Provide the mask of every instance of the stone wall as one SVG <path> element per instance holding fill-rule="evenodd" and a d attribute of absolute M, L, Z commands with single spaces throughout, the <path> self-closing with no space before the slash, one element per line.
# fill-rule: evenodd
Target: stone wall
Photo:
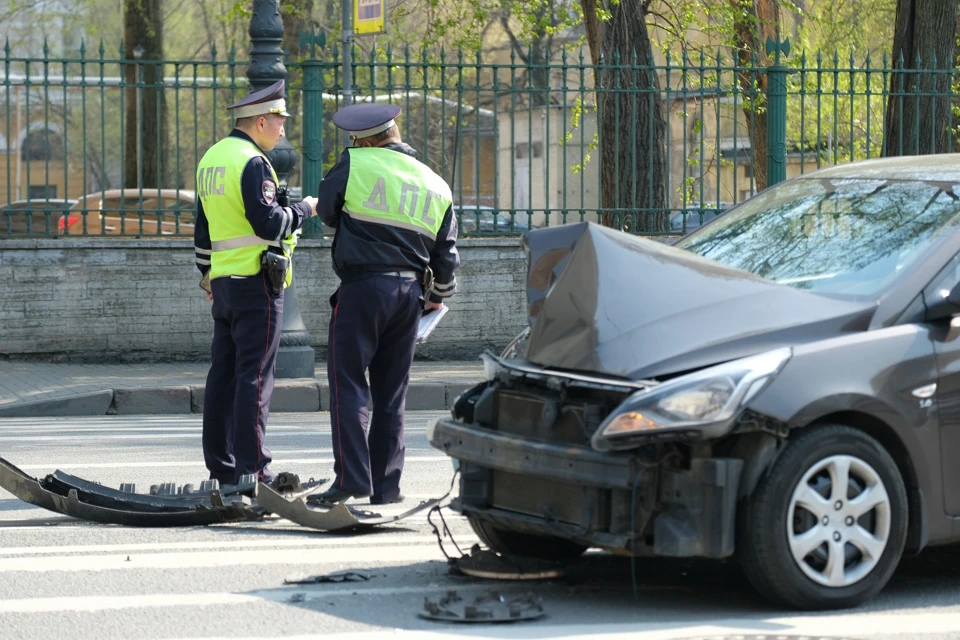
<path fill-rule="evenodd" d="M 0 358 L 95 362 L 188 360 L 207 359 L 212 329 L 210 306 L 199 287 L 191 239 L 134 240 L 61 238 L 37 240 L 0 240 Z M 487 347 L 498 351 L 527 324 L 524 313 L 526 260 L 518 238 L 488 239 L 462 239 L 459 243 L 462 265 L 457 274 L 459 293 L 449 302 L 450 311 L 427 343 L 419 348 L 418 359 L 473 359 Z M 330 240 L 301 240 L 294 258 L 294 274 L 301 313 L 320 361 L 326 357 L 327 327 L 330 315 L 329 297 L 337 283 L 331 267 Z"/>

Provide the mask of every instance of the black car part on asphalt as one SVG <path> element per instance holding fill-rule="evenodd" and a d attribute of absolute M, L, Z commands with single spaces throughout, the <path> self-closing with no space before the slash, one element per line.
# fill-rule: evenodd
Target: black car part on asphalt
<path fill-rule="evenodd" d="M 361 530 L 398 521 L 420 512 L 438 507 L 452 492 L 453 484 L 444 495 L 434 499 L 428 500 L 400 514 L 393 516 L 386 516 L 338 503 L 329 508 L 309 508 L 301 496 L 288 497 L 261 483 L 257 488 L 256 501 L 266 511 L 303 526 L 326 532 Z"/>
<path fill-rule="evenodd" d="M 452 487 L 442 496 L 422 503 L 400 514 L 386 517 L 340 503 L 328 509 L 311 509 L 305 504 L 303 497 L 319 489 L 327 480 L 312 480 L 301 483 L 296 474 L 282 473 L 270 484 L 263 484 L 254 475 L 244 477 L 239 484 L 220 487 L 216 481 L 204 481 L 197 490 L 191 485 L 178 486 L 173 483 L 153 485 L 149 494 L 137 493 L 133 484 L 125 484 L 118 490 L 68 474 L 58 470 L 40 480 L 30 476 L 0 456 L 0 486 L 21 500 L 48 510 L 75 518 L 106 524 L 146 527 L 167 527 L 198 526 L 232 522 L 261 520 L 265 514 L 273 514 L 303 526 L 323 531 L 361 530 L 398 521 L 425 510 L 437 507 L 450 494 Z"/>
<path fill-rule="evenodd" d="M 451 572 L 474 577 L 496 580 L 530 581 L 555 579 L 563 576 L 566 570 L 566 563 L 537 558 L 504 554 L 481 548 L 479 544 L 474 544 L 469 553 L 457 558 L 449 558 Z"/>
<path fill-rule="evenodd" d="M 21 500 L 48 510 L 75 518 L 106 524 L 146 527 L 165 527 L 198 526 L 232 522 L 260 520 L 266 512 L 254 502 L 260 484 L 255 476 L 245 477 L 239 484 L 220 487 L 216 481 L 204 481 L 196 492 L 188 485 L 179 488 L 171 482 L 153 486 L 150 494 L 136 493 L 134 484 L 122 485 L 123 490 L 117 490 L 67 474 L 58 470 L 40 480 L 30 476 L 5 459 L 0 458 L 0 486 Z M 274 484 L 279 490 L 296 495 L 304 495 L 318 489 L 326 480 L 312 480 L 303 484 L 292 474 L 281 474 Z"/>
<path fill-rule="evenodd" d="M 435 601 L 425 597 L 423 610 L 419 614 L 421 618 L 452 622 L 474 623 L 507 622 L 538 619 L 545 615 L 541 599 L 533 593 L 527 593 L 514 596 L 509 596 L 493 590 L 479 594 L 470 602 L 461 597 L 456 590 L 449 590 L 442 597 Z"/>

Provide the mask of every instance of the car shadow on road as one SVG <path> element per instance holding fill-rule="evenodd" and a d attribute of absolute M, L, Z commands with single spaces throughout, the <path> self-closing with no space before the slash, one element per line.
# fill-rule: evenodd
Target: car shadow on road
<path fill-rule="evenodd" d="M 764 600 L 750 585 L 735 562 L 660 558 L 630 559 L 593 551 L 569 565 L 563 577 L 540 581 L 487 580 L 458 574 L 445 560 L 438 547 L 438 560 L 372 568 L 357 567 L 354 572 L 366 574 L 361 582 L 322 581 L 317 584 L 287 584 L 248 594 L 359 624 L 412 631 L 431 630 L 469 634 L 484 633 L 483 625 L 454 624 L 421 618 L 425 599 L 436 601 L 453 589 L 466 601 L 493 590 L 509 598 L 529 593 L 540 596 L 546 617 L 537 622 L 525 622 L 524 638 L 555 637 L 564 635 L 583 632 L 583 624 L 651 624 L 680 629 L 701 623 L 714 625 L 725 619 L 749 620 L 756 633 L 788 632 L 775 618 L 795 616 L 801 612 L 777 607 Z M 885 612 L 949 605 L 960 587 L 960 547 L 928 549 L 920 557 L 907 558 L 886 589 L 877 598 L 848 613 Z M 351 567 L 341 566 L 336 573 L 351 572 Z M 542 636 L 536 629 L 544 624 Z"/>

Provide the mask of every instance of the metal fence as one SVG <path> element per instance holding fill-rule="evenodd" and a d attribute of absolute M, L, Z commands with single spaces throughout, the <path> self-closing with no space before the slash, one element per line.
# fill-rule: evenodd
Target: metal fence
<path fill-rule="evenodd" d="M 684 233 L 772 183 L 825 166 L 884 155 L 952 151 L 955 139 L 956 77 L 952 66 L 918 60 L 910 65 L 845 56 L 787 56 L 776 46 L 770 61 L 744 63 L 719 51 L 668 56 L 649 68 L 615 58 L 593 65 L 585 51 L 564 51 L 537 64 L 524 63 L 514 53 L 504 58 L 389 50 L 354 58 L 349 96 L 345 96 L 339 52 L 321 48 L 305 36 L 301 60 L 288 60 L 288 99 L 294 114 L 287 131 L 300 160 L 287 179 L 294 193 L 311 194 L 343 148 L 344 136 L 332 125 L 332 115 L 346 100 L 388 101 L 402 106 L 401 133 L 423 160 L 451 184 L 462 235 L 517 234 L 530 228 L 585 220 L 602 221 L 639 234 Z M 81 48 L 76 58 L 13 58 L 5 47 L 0 109 L 0 237 L 76 235 L 123 237 L 192 236 L 195 166 L 202 153 L 233 127 L 224 107 L 249 91 L 245 62 L 212 50 L 208 60 L 184 61 L 127 60 L 122 49 L 109 56 L 102 45 L 92 52 Z M 306 236 L 322 234 L 319 224 L 310 224 Z"/>

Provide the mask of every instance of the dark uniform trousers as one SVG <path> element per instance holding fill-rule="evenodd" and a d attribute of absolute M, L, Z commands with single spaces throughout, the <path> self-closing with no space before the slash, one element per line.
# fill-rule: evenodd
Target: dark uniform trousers
<path fill-rule="evenodd" d="M 273 458 L 264 443 L 266 426 L 275 377 L 275 362 L 281 334 L 283 310 L 283 294 L 273 295 L 263 274 L 245 278 L 220 277 L 212 280 L 214 332 L 212 344 L 212 364 L 207 378 L 204 397 L 202 441 L 205 461 L 211 477 L 223 483 L 237 483 L 243 474 L 255 474 L 268 483 L 275 476 L 267 467 Z"/>
<path fill-rule="evenodd" d="M 399 486 L 405 455 L 403 424 L 405 402 L 419 321 L 423 310 L 423 297 L 421 283 L 415 278 L 378 274 L 363 279 L 343 283 L 331 299 L 333 310 L 329 328 L 328 379 L 331 396 L 332 441 L 336 476 L 334 488 L 355 494 L 373 495 L 373 502 L 394 499 L 400 494 Z M 368 422 L 368 402 L 372 397 L 373 417 Z M 368 387 L 365 372 L 368 368 L 370 382 Z"/>

